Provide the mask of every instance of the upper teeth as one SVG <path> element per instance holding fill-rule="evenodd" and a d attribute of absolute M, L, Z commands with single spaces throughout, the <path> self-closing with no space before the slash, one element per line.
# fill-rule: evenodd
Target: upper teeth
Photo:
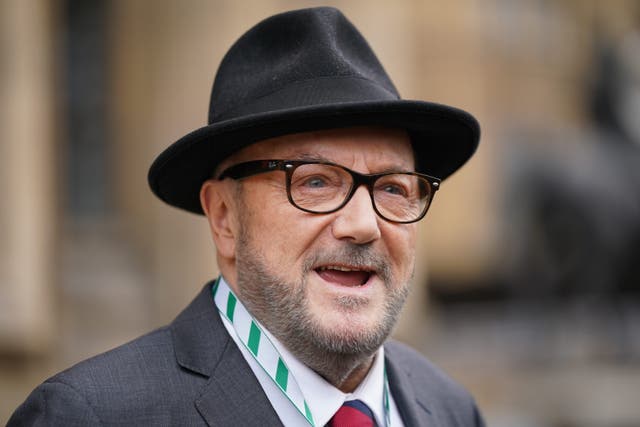
<path fill-rule="evenodd" d="M 360 271 L 362 270 L 352 269 L 347 267 L 337 266 L 324 266 L 319 268 L 319 270 L 323 271 L 326 270 L 335 270 L 347 272 L 356 271 Z"/>

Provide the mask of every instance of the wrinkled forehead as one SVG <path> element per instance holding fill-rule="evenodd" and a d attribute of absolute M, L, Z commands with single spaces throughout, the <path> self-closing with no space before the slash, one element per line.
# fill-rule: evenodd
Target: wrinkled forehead
<path fill-rule="evenodd" d="M 360 164 L 368 168 L 384 170 L 396 170 L 413 171 L 415 167 L 415 160 L 410 138 L 406 130 L 378 127 L 354 127 L 352 128 L 323 130 L 286 135 L 259 141 L 235 153 L 225 160 L 218 166 L 217 171 L 221 171 L 232 165 L 247 161 L 262 159 L 280 159 L 293 160 L 302 159 L 306 160 L 313 159 L 329 161 L 351 167 Z"/>

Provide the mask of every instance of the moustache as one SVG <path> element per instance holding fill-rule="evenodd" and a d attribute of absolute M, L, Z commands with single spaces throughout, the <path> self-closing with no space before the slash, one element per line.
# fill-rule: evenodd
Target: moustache
<path fill-rule="evenodd" d="M 315 250 L 308 256 L 303 265 L 304 272 L 305 274 L 324 266 L 335 265 L 349 267 L 350 269 L 366 271 L 377 275 L 387 284 L 392 283 L 391 270 L 387 257 L 378 252 L 370 246 L 356 245 L 347 243 L 342 246 L 330 249 L 326 248 L 319 248 Z"/>

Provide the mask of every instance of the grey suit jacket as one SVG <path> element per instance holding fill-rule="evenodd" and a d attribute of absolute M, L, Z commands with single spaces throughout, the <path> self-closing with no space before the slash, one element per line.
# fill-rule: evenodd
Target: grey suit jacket
<path fill-rule="evenodd" d="M 278 426 L 282 425 L 246 361 L 222 324 L 211 297 L 209 284 L 183 312 L 169 325 L 115 349 L 87 360 L 49 379 L 35 389 L 9 420 L 8 426 L 206 426 Z M 405 424 L 409 426 L 483 426 L 482 420 L 470 395 L 416 352 L 398 343 L 385 343 L 386 366 L 391 391 Z"/>

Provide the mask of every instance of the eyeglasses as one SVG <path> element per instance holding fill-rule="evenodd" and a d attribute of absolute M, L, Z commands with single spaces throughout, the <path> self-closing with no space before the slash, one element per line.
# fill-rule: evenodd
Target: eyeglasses
<path fill-rule="evenodd" d="M 288 199 L 291 204 L 302 211 L 319 214 L 325 214 L 335 212 L 346 205 L 360 186 L 365 184 L 368 189 L 375 212 L 382 218 L 390 222 L 399 223 L 413 223 L 423 218 L 440 184 L 440 179 L 416 172 L 390 172 L 374 174 L 361 174 L 340 165 L 327 162 L 276 160 L 258 160 L 238 164 L 226 169 L 219 177 L 220 181 L 226 178 L 240 179 L 272 171 L 284 171 L 286 175 L 286 187 Z"/>

